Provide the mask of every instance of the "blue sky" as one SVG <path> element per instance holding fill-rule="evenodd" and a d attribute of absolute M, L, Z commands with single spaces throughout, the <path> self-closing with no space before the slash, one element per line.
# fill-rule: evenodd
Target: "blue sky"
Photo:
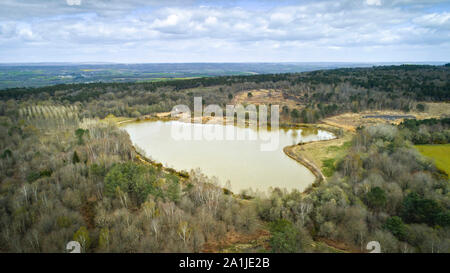
<path fill-rule="evenodd" d="M 111 62 L 134 63 L 157 62 L 379 62 L 450 61 L 450 2 L 438 0 L 363 0 L 341 1 L 324 0 L 314 1 L 214 1 L 176 0 L 170 1 L 132 0 L 1 0 L 0 5 L 0 62 Z"/>

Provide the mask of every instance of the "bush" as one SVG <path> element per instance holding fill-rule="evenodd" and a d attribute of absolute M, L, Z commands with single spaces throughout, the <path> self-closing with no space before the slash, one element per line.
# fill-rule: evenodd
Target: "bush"
<path fill-rule="evenodd" d="M 80 128 L 75 131 L 75 135 L 78 141 L 79 146 L 80 145 L 84 144 L 83 136 L 88 133 L 88 130 L 85 130 Z"/>
<path fill-rule="evenodd" d="M 379 210 L 385 207 L 387 198 L 385 193 L 384 190 L 379 187 L 373 187 L 367 194 L 365 200 L 370 209 Z"/>
<path fill-rule="evenodd" d="M 291 112 L 291 117 L 294 119 L 296 119 L 300 117 L 300 113 L 297 109 L 293 109 Z"/>
<path fill-rule="evenodd" d="M 83 252 L 87 252 L 88 248 L 89 249 L 91 242 L 88 230 L 87 229 L 85 226 L 81 226 L 75 233 L 73 237 L 73 240 L 79 242 L 83 250 Z"/>
<path fill-rule="evenodd" d="M 138 204 L 144 202 L 149 194 L 154 191 L 154 187 L 153 183 L 156 179 L 155 174 L 155 168 L 148 166 L 140 165 L 133 162 L 119 163 L 112 167 L 105 177 L 105 191 L 107 196 L 114 197 L 117 187 L 122 191 L 130 194 Z"/>
<path fill-rule="evenodd" d="M 326 159 L 322 161 L 323 165 L 322 170 L 323 174 L 327 177 L 331 177 L 335 171 L 336 169 L 334 164 L 335 160 L 336 159 L 330 158 L 332 159 Z"/>
<path fill-rule="evenodd" d="M 46 169 L 38 172 L 34 172 L 34 171 L 28 174 L 27 179 L 28 182 L 33 182 L 40 178 L 44 177 L 48 177 L 52 175 L 52 170 L 48 169 Z"/>
<path fill-rule="evenodd" d="M 401 218 L 397 216 L 392 216 L 394 217 L 389 218 L 384 225 L 384 228 L 388 230 L 396 237 L 400 240 L 406 240 L 407 234 L 407 227 L 403 222 Z"/>
<path fill-rule="evenodd" d="M 444 210 L 437 202 L 431 199 L 423 198 L 416 193 L 413 192 L 404 198 L 402 206 L 402 218 L 408 223 L 425 223 L 432 226 L 435 225 L 447 226 L 450 225 L 450 214 L 448 210 Z"/>
<path fill-rule="evenodd" d="M 420 112 L 426 111 L 425 110 L 425 105 L 419 103 L 419 104 L 416 105 L 416 109 Z"/>
<path fill-rule="evenodd" d="M 76 151 L 74 151 L 72 159 L 72 163 L 75 164 L 80 162 L 79 156 L 78 155 Z"/>
<path fill-rule="evenodd" d="M 301 251 L 300 247 L 299 232 L 291 222 L 284 219 L 283 219 L 272 222 L 270 225 L 270 231 L 272 235 L 269 242 L 271 247 L 271 251 L 277 253 L 295 253 Z"/>
<path fill-rule="evenodd" d="M 1 159 L 10 158 L 12 157 L 12 153 L 11 150 L 7 149 L 2 153 L 2 155 L 0 157 Z"/>

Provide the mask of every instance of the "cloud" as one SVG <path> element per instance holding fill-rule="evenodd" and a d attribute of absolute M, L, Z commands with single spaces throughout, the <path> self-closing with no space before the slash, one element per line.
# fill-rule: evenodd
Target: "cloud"
<path fill-rule="evenodd" d="M 80 0 L 66 0 L 67 5 L 72 6 L 76 5 L 77 6 L 81 5 L 82 1 Z"/>
<path fill-rule="evenodd" d="M 441 29 L 450 29 L 450 12 L 446 12 L 442 13 L 434 13 L 423 15 L 415 19 L 414 18 L 414 22 L 425 27 Z"/>
<path fill-rule="evenodd" d="M 379 6 L 381 5 L 381 0 L 366 0 L 366 2 L 368 5 L 372 5 Z"/>
<path fill-rule="evenodd" d="M 100 59 L 132 60 L 136 62 L 180 59 L 193 61 L 232 60 L 252 61 L 277 60 L 298 61 L 314 57 L 324 61 L 338 57 L 344 60 L 364 58 L 366 52 L 372 52 L 372 57 L 391 58 L 411 52 L 411 58 L 440 55 L 446 57 L 450 41 L 450 15 L 447 3 L 440 1 L 421 1 L 399 0 L 390 1 L 374 0 L 345 1 L 337 2 L 329 0 L 293 2 L 289 1 L 269 2 L 257 2 L 236 1 L 228 2 L 210 1 L 198 3 L 194 1 L 165 1 L 163 6 L 160 1 L 145 1 L 135 0 L 127 1 L 109 0 L 87 1 L 75 0 L 45 2 L 34 0 L 27 1 L 3 0 L 0 6 L 0 61 L 17 56 L 41 56 L 45 60 L 45 52 L 53 51 L 52 58 L 81 58 L 96 61 Z M 72 57 L 65 54 L 67 48 L 73 53 Z M 10 12 L 15 6 L 16 12 Z"/>

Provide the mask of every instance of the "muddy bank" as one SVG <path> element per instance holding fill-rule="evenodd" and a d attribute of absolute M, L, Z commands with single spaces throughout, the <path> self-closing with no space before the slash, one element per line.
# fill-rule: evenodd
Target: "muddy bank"
<path fill-rule="evenodd" d="M 291 149 L 298 145 L 290 145 L 292 146 L 287 146 L 283 148 L 284 153 L 289 157 L 295 160 L 306 167 L 308 169 L 313 173 L 317 180 L 313 183 L 315 184 L 319 184 L 326 180 L 326 179 L 322 172 L 311 162 L 305 158 L 295 154 Z"/>

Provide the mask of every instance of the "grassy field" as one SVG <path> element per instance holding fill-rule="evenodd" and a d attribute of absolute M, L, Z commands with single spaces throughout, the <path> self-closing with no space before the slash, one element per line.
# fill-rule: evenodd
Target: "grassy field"
<path fill-rule="evenodd" d="M 337 160 L 341 158 L 345 155 L 347 150 L 351 144 L 351 140 L 354 135 L 346 130 L 343 137 L 336 139 L 325 141 L 312 142 L 301 145 L 296 145 L 293 149 L 294 154 L 297 154 L 316 165 L 322 172 L 326 177 L 331 177 L 335 170 L 335 164 Z"/>
<path fill-rule="evenodd" d="M 429 157 L 435 160 L 436 166 L 440 169 L 444 171 L 450 176 L 450 144 L 438 144 L 436 145 L 418 145 L 414 146 L 420 151 L 420 153 L 427 157 Z"/>
<path fill-rule="evenodd" d="M 115 117 L 114 115 L 110 114 L 103 119 L 100 121 L 109 122 L 110 122 L 118 124 L 118 125 L 122 123 L 133 121 L 135 120 L 135 118 L 121 117 Z"/>

